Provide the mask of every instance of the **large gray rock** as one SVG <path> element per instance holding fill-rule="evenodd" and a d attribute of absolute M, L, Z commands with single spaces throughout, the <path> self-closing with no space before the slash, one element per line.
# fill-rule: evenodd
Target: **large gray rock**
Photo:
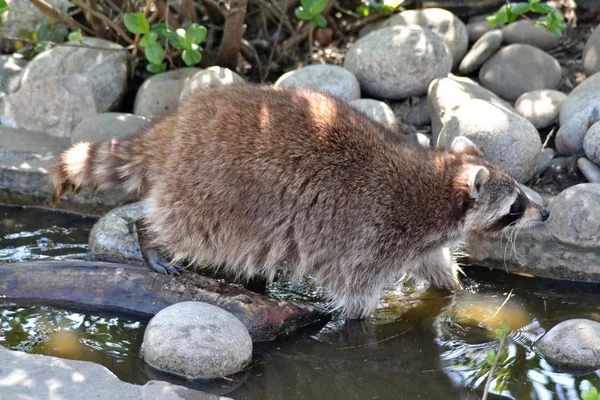
<path fill-rule="evenodd" d="M 520 96 L 515 103 L 515 108 L 518 113 L 529 120 L 537 129 L 545 128 L 557 121 L 562 106 L 568 95 L 556 90 L 536 90 L 538 91 L 526 92 Z"/>
<path fill-rule="evenodd" d="M 441 38 L 448 47 L 452 55 L 453 63 L 453 67 L 457 67 L 468 49 L 468 34 L 465 24 L 455 15 L 449 11 L 439 8 L 428 8 L 419 10 L 409 10 L 403 11 L 391 17 L 384 22 L 381 26 L 408 25 L 417 25 L 429 29 Z"/>
<path fill-rule="evenodd" d="M 0 95 L 9 94 L 15 91 L 18 86 L 21 72 L 27 64 L 27 60 L 23 58 L 18 58 L 12 55 L 0 55 Z"/>
<path fill-rule="evenodd" d="M 586 133 L 592 125 L 600 120 L 600 102 L 591 105 L 578 112 L 561 125 L 556 135 L 555 142 L 556 150 L 563 155 L 570 155 L 582 152 Z"/>
<path fill-rule="evenodd" d="M 465 75 L 469 74 L 475 71 L 493 55 L 500 47 L 503 40 L 502 31 L 497 28 L 486 33 L 478 40 L 474 44 L 462 60 L 458 68 L 458 72 Z"/>
<path fill-rule="evenodd" d="M 22 72 L 19 88 L 23 88 L 31 83 L 53 77 L 73 75 L 80 75 L 88 79 L 92 86 L 98 112 L 105 112 L 117 108 L 126 90 L 129 53 L 126 49 L 119 45 L 102 39 L 85 37 L 82 41 L 84 45 L 93 47 L 78 47 L 78 42 L 74 42 L 72 46 L 59 46 L 38 55 L 29 62 Z"/>
<path fill-rule="evenodd" d="M 150 121 L 142 117 L 131 114 L 123 113 L 105 113 L 92 116 L 81 121 L 75 128 L 72 133 L 71 138 L 72 143 L 83 141 L 91 142 L 108 140 L 114 138 L 121 139 L 129 136 L 142 130 L 150 125 Z"/>
<path fill-rule="evenodd" d="M 549 207 L 550 215 L 548 219 L 547 224 L 556 238 L 564 243 L 581 248 L 589 249 L 592 248 L 596 249 L 600 248 L 600 236 L 598 232 L 600 228 L 600 184 L 587 183 L 573 186 L 563 191 L 553 199 Z"/>
<path fill-rule="evenodd" d="M 586 43 L 584 48 L 582 57 L 583 61 L 583 65 L 585 73 L 589 76 L 594 74 L 600 71 L 600 24 L 594 30 L 591 35 L 588 39 Z"/>
<path fill-rule="evenodd" d="M 136 385 L 121 381 L 110 371 L 106 367 L 92 362 L 63 359 L 57 357 L 26 353 L 0 348 L 0 382 L 11 382 L 0 386 L 0 398 L 7 399 L 40 399 L 79 400 L 83 397 L 97 399 L 148 400 L 226 400 L 227 398 L 193 390 L 161 381 L 152 380 L 143 385 Z"/>
<path fill-rule="evenodd" d="M 430 86 L 427 98 L 430 112 L 433 137 L 434 143 L 437 141 L 437 137 L 442 128 L 450 119 L 455 111 L 462 105 L 469 100 L 474 99 L 479 99 L 484 100 L 508 111 L 514 112 L 513 107 L 495 94 L 487 89 L 481 86 L 471 79 L 454 76 L 450 76 L 434 80 Z"/>
<path fill-rule="evenodd" d="M 246 82 L 242 77 L 235 72 L 227 68 L 217 66 L 213 66 L 206 69 L 204 69 L 196 73 L 184 81 L 184 85 L 180 95 L 181 100 L 182 99 L 193 93 L 203 90 L 211 89 L 230 84 L 242 84 Z"/>
<path fill-rule="evenodd" d="M 596 122 L 589 128 L 585 135 L 583 145 L 584 151 L 586 155 L 589 159 L 595 163 L 600 165 L 600 122 Z"/>
<path fill-rule="evenodd" d="M 195 379 L 218 378 L 239 372 L 250 362 L 252 355 L 252 340 L 244 324 L 230 313 L 218 307 L 201 302 L 189 301 L 174 304 L 162 310 L 151 319 L 144 334 L 143 352 L 145 361 L 155 367 Z"/>
<path fill-rule="evenodd" d="M 5 97 L 0 104 L 0 121 L 3 125 L 13 128 L 19 128 L 37 132 L 42 132 L 59 137 L 70 137 L 73 130 L 82 120 L 96 114 L 97 108 L 92 83 L 84 76 L 71 75 L 73 76 L 59 76 L 31 82 L 20 90 Z"/>
<path fill-rule="evenodd" d="M 586 370 L 594 370 L 600 368 L 600 323 L 586 319 L 573 319 L 561 322 L 548 331 L 536 344 L 535 348 L 550 364 L 559 368 Z"/>
<path fill-rule="evenodd" d="M 354 73 L 360 83 L 363 94 L 380 98 L 401 99 L 411 96 L 421 96 L 425 94 L 429 85 L 433 79 L 447 75 L 450 71 L 452 64 L 451 54 L 442 40 L 430 30 L 415 26 L 396 25 L 374 31 L 360 39 L 352 46 L 346 55 L 344 63 L 344 67 Z"/>
<path fill-rule="evenodd" d="M 507 100 L 514 101 L 525 92 L 542 89 L 556 89 L 562 80 L 562 72 L 559 62 L 549 54 L 535 47 L 524 44 L 512 44 L 501 49 L 482 66 L 479 73 L 479 79 L 482 85 Z"/>
<path fill-rule="evenodd" d="M 578 85 L 570 92 L 561 109 L 559 119 L 561 126 L 565 125 L 572 117 L 581 111 L 589 107 L 600 103 L 600 73 L 596 73 L 586 79 Z"/>
<path fill-rule="evenodd" d="M 468 101 L 455 111 L 440 133 L 437 142 L 437 147 L 449 147 L 454 139 L 459 136 L 466 137 L 482 148 L 486 159 L 491 162 L 503 168 L 515 179 L 520 182 L 527 182 L 536 172 L 542 145 L 538 132 L 525 118 L 483 100 L 473 99 Z"/>
<path fill-rule="evenodd" d="M 350 102 L 349 105 L 365 114 L 370 118 L 388 128 L 395 131 L 399 128 L 393 111 L 387 104 L 381 101 L 370 99 L 358 99 Z"/>
<path fill-rule="evenodd" d="M 543 27 L 537 27 L 534 25 L 535 21 L 527 20 L 521 20 L 508 24 L 502 28 L 505 43 L 509 44 L 513 44 L 517 43 L 526 44 L 545 50 L 555 47 L 559 42 L 559 38 L 555 35 L 549 32 Z"/>
<path fill-rule="evenodd" d="M 345 101 L 350 101 L 359 99 L 361 95 L 359 81 L 353 73 L 339 66 L 324 64 L 317 64 L 290 71 L 281 76 L 275 83 L 275 86 L 289 86 L 305 88 L 327 93 Z"/>
<path fill-rule="evenodd" d="M 187 67 L 152 76 L 142 84 L 137 93 L 134 105 L 134 114 L 147 118 L 151 120 L 156 120 L 168 112 L 175 109 L 179 103 L 185 84 L 188 81 L 197 73 L 202 71 L 198 68 Z"/>

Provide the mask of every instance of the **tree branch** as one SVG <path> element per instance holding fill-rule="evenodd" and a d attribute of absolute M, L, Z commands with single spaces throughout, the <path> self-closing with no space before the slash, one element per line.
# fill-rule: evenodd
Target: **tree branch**
<path fill-rule="evenodd" d="M 240 51 L 242 38 L 244 33 L 244 22 L 247 9 L 248 0 L 229 0 L 229 6 L 224 17 L 226 17 L 222 41 L 218 52 L 217 61 L 219 65 L 233 69 L 237 66 L 237 58 Z"/>
<path fill-rule="evenodd" d="M 101 13 L 97 11 L 92 9 L 86 4 L 81 0 L 72 0 L 72 2 L 83 10 L 96 17 L 103 21 L 108 26 L 114 31 L 129 44 L 133 44 L 134 42 L 123 30 L 120 26 L 115 23 L 110 19 Z"/>

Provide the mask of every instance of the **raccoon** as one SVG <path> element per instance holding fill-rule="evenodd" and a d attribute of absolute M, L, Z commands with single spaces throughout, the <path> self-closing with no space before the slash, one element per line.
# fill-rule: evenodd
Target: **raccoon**
<path fill-rule="evenodd" d="M 95 190 L 115 189 L 141 195 L 146 207 L 144 256 L 148 265 L 159 273 L 179 273 L 182 261 L 225 269 L 245 279 L 262 275 L 271 281 L 284 265 L 295 279 L 310 274 L 324 287 L 332 307 L 350 319 L 367 317 L 376 307 L 382 289 L 405 275 L 424 280 L 436 287 L 454 290 L 460 287 L 452 249 L 473 232 L 498 232 L 513 224 L 544 220 L 548 213 L 532 203 L 504 170 L 485 161 L 480 150 L 467 139 L 456 139 L 451 149 L 427 149 L 380 125 L 342 101 L 328 95 L 302 89 L 247 84 L 222 87 L 190 96 L 175 110 L 140 133 L 124 139 L 75 144 L 61 155 L 53 170 L 54 206 L 65 192 L 89 187 Z"/>

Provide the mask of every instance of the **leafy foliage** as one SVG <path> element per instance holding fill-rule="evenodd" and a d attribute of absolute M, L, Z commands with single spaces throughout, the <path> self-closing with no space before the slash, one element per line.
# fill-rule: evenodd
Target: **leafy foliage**
<path fill-rule="evenodd" d="M 0 26 L 2 25 L 2 21 L 1 16 L 5 13 L 10 10 L 10 7 L 8 5 L 6 0 L 0 0 Z"/>
<path fill-rule="evenodd" d="M 356 9 L 357 13 L 364 17 L 371 15 L 371 13 L 385 14 L 389 14 L 395 11 L 406 0 L 368 0 Z"/>
<path fill-rule="evenodd" d="M 584 400 L 600 400 L 600 394 L 596 388 L 592 386 L 589 390 L 586 391 L 581 393 L 581 399 Z"/>
<path fill-rule="evenodd" d="M 301 5 L 295 9 L 295 14 L 297 18 L 301 20 L 313 22 L 317 26 L 324 29 L 327 25 L 327 21 L 321 14 L 327 6 L 328 2 L 327 0 L 301 0 Z"/>
<path fill-rule="evenodd" d="M 35 26 L 34 30 L 20 29 L 19 36 L 24 40 L 15 42 L 16 53 L 21 54 L 24 58 L 29 59 L 42 52 L 47 50 L 52 46 L 52 42 L 61 42 L 64 38 L 65 32 L 57 29 L 57 21 L 53 18 L 49 17 L 45 17 L 42 21 Z"/>
<path fill-rule="evenodd" d="M 496 12 L 493 15 L 486 18 L 492 27 L 496 27 L 500 25 L 507 24 L 515 21 L 527 13 L 533 13 L 545 15 L 545 19 L 535 23 L 536 26 L 543 27 L 548 31 L 558 37 L 562 36 L 567 27 L 564 16 L 554 8 L 546 4 L 542 4 L 540 0 L 528 0 L 528 2 L 522 2 L 508 3 L 504 5 Z"/>

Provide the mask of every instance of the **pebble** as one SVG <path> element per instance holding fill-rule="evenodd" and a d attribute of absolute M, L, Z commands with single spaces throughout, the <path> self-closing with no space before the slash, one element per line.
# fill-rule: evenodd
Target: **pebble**
<path fill-rule="evenodd" d="M 193 379 L 206 379 L 223 377 L 241 371 L 251 361 L 253 346 L 252 341 L 247 329 L 241 321 L 224 309 L 205 303 L 194 301 L 187 301 L 174 304 L 163 309 L 150 320 L 144 334 L 143 353 L 146 362 L 156 368 L 169 371 Z"/>
<path fill-rule="evenodd" d="M 540 157 L 540 160 L 537 169 L 537 174 L 540 176 L 549 168 L 552 163 L 555 153 L 555 152 L 551 147 L 547 147 L 542 150 Z"/>
<path fill-rule="evenodd" d="M 503 40 L 502 31 L 497 28 L 486 33 L 478 40 L 474 44 L 462 60 L 457 71 L 462 74 L 467 75 L 475 71 L 489 59 L 500 47 Z"/>
<path fill-rule="evenodd" d="M 600 164 L 600 122 L 596 122 L 588 129 L 585 135 L 583 144 L 583 148 L 587 158 L 597 164 Z"/>
<path fill-rule="evenodd" d="M 391 107 L 397 118 L 408 124 L 415 126 L 425 126 L 431 124 L 431 119 L 428 102 L 426 97 L 417 97 L 413 96 L 401 102 L 392 102 Z"/>
<path fill-rule="evenodd" d="M 518 113 L 529 120 L 537 129 L 542 129 L 550 126 L 557 121 L 562 105 L 568 96 L 560 91 L 543 89 L 524 93 L 515 101 L 515 108 Z"/>
<path fill-rule="evenodd" d="M 592 125 L 600 120 L 600 102 L 593 105 L 591 105 L 577 113 L 560 126 L 555 139 L 555 145 L 556 149 L 560 154 L 567 155 L 571 155 L 583 151 L 584 141 L 587 131 Z"/>
<path fill-rule="evenodd" d="M 217 66 L 213 66 L 206 69 L 203 69 L 184 81 L 184 85 L 180 95 L 181 100 L 189 95 L 198 91 L 215 88 L 225 85 L 232 84 L 242 84 L 246 82 L 239 74 L 227 68 Z"/>
<path fill-rule="evenodd" d="M 367 115 L 368 117 L 381 124 L 387 128 L 397 132 L 398 126 L 393 110 L 387 104 L 381 101 L 370 99 L 358 99 L 349 102 L 351 106 Z"/>
<path fill-rule="evenodd" d="M 514 101 L 525 92 L 541 89 L 556 89 L 562 80 L 562 72 L 559 62 L 549 54 L 535 47 L 525 44 L 513 44 L 503 48 L 482 65 L 479 74 L 479 79 L 482 85 L 507 100 Z"/>
<path fill-rule="evenodd" d="M 579 112 L 593 105 L 600 103 L 600 99 L 598 95 L 600 92 L 600 73 L 596 73 L 586 79 L 574 88 L 569 94 L 560 111 L 559 121 L 561 126 L 567 123 L 567 121 Z"/>
<path fill-rule="evenodd" d="M 156 120 L 168 112 L 175 109 L 179 103 L 182 91 L 186 82 L 197 73 L 201 71 L 199 68 L 187 67 L 159 74 L 146 79 L 139 89 L 136 96 L 134 106 L 134 114 L 147 118 L 151 120 Z"/>
<path fill-rule="evenodd" d="M 150 125 L 150 121 L 145 118 L 131 114 L 125 113 L 105 113 L 101 114 L 97 114 L 83 120 L 76 126 L 71 135 L 71 142 L 76 143 L 82 141 L 91 142 L 108 140 L 114 138 L 124 138 L 140 131 Z"/>
<path fill-rule="evenodd" d="M 92 85 L 94 97 L 97 107 L 97 112 L 101 113 L 109 111 L 118 107 L 126 90 L 129 52 L 120 45 L 103 39 L 84 37 L 82 41 L 83 45 L 92 46 L 97 48 L 79 47 L 77 42 L 72 46 L 57 46 L 52 49 L 37 55 L 26 65 L 21 74 L 19 89 L 24 87 L 36 81 L 46 80 L 50 77 L 69 76 L 75 75 L 87 78 Z"/>
<path fill-rule="evenodd" d="M 487 15 L 481 15 L 470 18 L 466 26 L 468 37 L 470 43 L 474 43 L 482 37 L 486 33 L 496 28 L 492 27 L 486 19 Z"/>
<path fill-rule="evenodd" d="M 600 184 L 600 167 L 584 157 L 580 157 L 577 162 L 577 165 L 579 169 L 589 182 L 592 183 Z"/>
<path fill-rule="evenodd" d="M 10 128 L 19 128 L 35 132 L 40 132 L 59 137 L 70 137 L 73 130 L 82 120 L 97 113 L 97 105 L 95 101 L 92 83 L 86 77 L 75 75 L 61 76 L 34 81 L 21 89 L 5 97 L 0 104 L 0 123 Z"/>
<path fill-rule="evenodd" d="M 437 142 L 437 147 L 449 147 L 455 137 L 463 136 L 469 139 L 482 148 L 486 160 L 503 168 L 518 182 L 527 182 L 535 173 L 538 165 L 542 144 L 537 130 L 526 119 L 515 113 L 499 107 L 483 100 L 473 99 L 467 101 L 455 111 L 440 133 Z"/>
<path fill-rule="evenodd" d="M 568 188 L 555 197 L 549 206 L 550 216 L 546 223 L 549 227 L 553 235 L 559 240 L 564 243 L 582 248 L 600 248 L 600 235 L 597 234 L 600 227 L 600 184 L 592 183 L 583 183 Z"/>
<path fill-rule="evenodd" d="M 588 76 L 592 75 L 600 71 L 600 24 L 594 30 L 591 35 L 588 39 L 586 43 L 584 48 L 582 57 L 584 70 Z"/>
<path fill-rule="evenodd" d="M 429 30 L 416 26 L 395 25 L 377 30 L 359 39 L 350 49 L 346 55 L 344 63 L 344 67 L 355 74 L 360 83 L 363 94 L 377 98 L 398 99 L 403 99 L 410 96 L 421 96 L 425 95 L 430 84 L 435 78 L 445 76 L 450 72 L 452 64 L 452 57 L 447 47 L 439 37 Z"/>
<path fill-rule="evenodd" d="M 527 20 L 520 20 L 509 24 L 503 27 L 502 30 L 504 37 L 504 42 L 507 44 L 513 44 L 517 43 L 526 44 L 536 47 L 543 50 L 548 50 L 559 44 L 559 38 L 555 35 L 549 32 L 543 27 L 538 27 L 534 26 L 535 21 Z"/>
<path fill-rule="evenodd" d="M 535 344 L 535 348 L 544 358 L 550 364 L 559 368 L 593 370 L 600 368 L 600 327 L 600 323 L 587 319 L 573 319 L 560 322 L 551 329 Z"/>
<path fill-rule="evenodd" d="M 425 134 L 418 132 L 416 133 L 412 133 L 408 135 L 407 134 L 407 138 L 415 143 L 419 144 L 424 147 L 428 147 L 427 148 L 431 147 L 431 137 Z"/>
<path fill-rule="evenodd" d="M 347 102 L 361 98 L 361 91 L 360 84 L 356 76 L 350 71 L 339 66 L 322 64 L 308 66 L 288 72 L 283 75 L 275 82 L 275 86 L 289 86 L 300 87 L 330 94 Z"/>

